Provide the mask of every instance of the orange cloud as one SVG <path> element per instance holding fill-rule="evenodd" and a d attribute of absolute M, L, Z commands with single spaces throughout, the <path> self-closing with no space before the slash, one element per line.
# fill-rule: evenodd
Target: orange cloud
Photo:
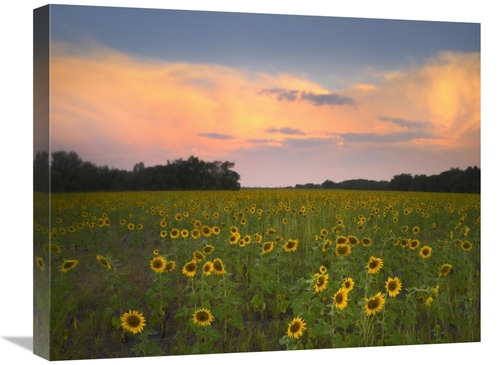
<path fill-rule="evenodd" d="M 336 144 L 345 146 L 350 141 L 370 141 L 370 136 L 400 133 L 405 130 L 405 123 L 396 124 L 381 120 L 381 116 L 430 123 L 433 133 L 440 138 L 424 139 L 420 143 L 456 144 L 462 133 L 468 134 L 463 140 L 475 143 L 470 130 L 479 129 L 479 55 L 445 53 L 421 67 L 384 75 L 378 85 L 358 84 L 349 89 L 333 92 L 305 77 L 285 74 L 275 76 L 211 65 L 164 62 L 144 59 L 137 59 L 103 47 L 94 47 L 84 54 L 67 46 L 55 43 L 51 66 L 51 125 L 53 148 L 73 149 L 79 153 L 85 149 L 85 158 L 101 165 L 98 156 L 116 148 L 115 157 L 137 162 L 152 156 L 158 156 L 149 164 L 162 163 L 167 159 L 186 157 L 192 154 L 206 159 L 224 159 L 234 150 L 244 148 L 258 148 L 264 144 L 278 146 L 288 138 L 334 138 Z M 280 99 L 262 90 L 283 90 L 290 98 Z M 285 133 L 270 133 L 271 126 L 276 131 L 302 131 L 291 136 Z M 342 134 L 349 134 L 350 139 L 342 140 Z M 387 139 L 374 137 L 378 144 Z M 292 95 L 303 96 L 293 99 Z"/>

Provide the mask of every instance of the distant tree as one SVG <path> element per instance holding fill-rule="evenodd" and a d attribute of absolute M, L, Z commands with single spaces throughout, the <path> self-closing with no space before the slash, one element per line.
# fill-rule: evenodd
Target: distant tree
<path fill-rule="evenodd" d="M 409 191 L 411 188 L 412 183 L 413 179 L 411 174 L 410 174 L 404 173 L 406 174 L 395 175 L 389 183 L 389 188 L 390 190 L 399 191 Z"/>
<path fill-rule="evenodd" d="M 33 164 L 33 187 L 34 191 L 45 192 L 49 192 L 49 155 L 47 151 L 38 151 L 35 156 Z"/>

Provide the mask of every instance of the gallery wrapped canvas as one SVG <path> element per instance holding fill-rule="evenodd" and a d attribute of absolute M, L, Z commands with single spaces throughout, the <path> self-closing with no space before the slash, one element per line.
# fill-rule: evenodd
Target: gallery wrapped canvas
<path fill-rule="evenodd" d="M 480 23 L 470 23 L 82 6 L 49 5 L 34 9 L 33 274 L 33 353 L 48 360 L 119 358 L 480 342 L 480 262 L 481 234 L 480 161 Z"/>

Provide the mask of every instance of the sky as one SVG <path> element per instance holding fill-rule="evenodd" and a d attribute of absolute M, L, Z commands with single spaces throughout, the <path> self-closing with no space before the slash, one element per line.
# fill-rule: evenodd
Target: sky
<path fill-rule="evenodd" d="M 281 187 L 307 183 L 337 182 L 353 179 L 391 180 L 394 175 L 404 173 L 433 175 L 452 168 L 481 167 L 480 160 L 480 22 L 402 20 L 232 12 L 169 10 L 107 7 L 52 5 L 50 29 L 51 55 L 50 101 L 51 150 L 76 151 L 83 160 L 129 171 L 139 162 L 152 166 L 191 156 L 207 161 L 233 161 L 243 187 Z"/>

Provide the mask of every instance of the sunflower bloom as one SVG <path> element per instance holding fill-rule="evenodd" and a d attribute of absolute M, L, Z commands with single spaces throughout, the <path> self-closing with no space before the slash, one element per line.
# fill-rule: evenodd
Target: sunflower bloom
<path fill-rule="evenodd" d="M 198 266 L 196 261 L 194 260 L 191 261 L 187 263 L 186 263 L 182 269 L 182 273 L 188 277 L 193 277 L 197 274 L 196 273 Z"/>
<path fill-rule="evenodd" d="M 450 272 L 452 268 L 452 265 L 448 264 L 443 264 L 441 268 L 439 273 L 439 277 L 443 277 L 447 276 Z"/>
<path fill-rule="evenodd" d="M 166 267 L 166 261 L 164 257 L 162 256 L 155 256 L 150 262 L 150 268 L 156 273 L 163 273 Z"/>
<path fill-rule="evenodd" d="M 289 337 L 297 339 L 301 337 L 306 329 L 306 324 L 302 318 L 301 317 L 297 317 L 292 320 L 288 327 L 287 334 Z"/>
<path fill-rule="evenodd" d="M 339 256 L 346 257 L 351 254 L 351 246 L 347 244 L 336 244 L 336 255 Z"/>
<path fill-rule="evenodd" d="M 45 270 L 44 263 L 42 259 L 43 258 L 38 257 L 37 256 L 35 260 L 38 267 L 39 267 L 41 271 L 44 271 Z"/>
<path fill-rule="evenodd" d="M 370 260 L 366 267 L 368 269 L 368 273 L 370 274 L 374 274 L 378 273 L 383 266 L 383 262 L 382 259 L 372 256 L 370 259 Z"/>
<path fill-rule="evenodd" d="M 173 239 L 175 239 L 179 237 L 180 235 L 180 230 L 177 228 L 173 228 L 170 232 L 170 237 Z"/>
<path fill-rule="evenodd" d="M 214 250 L 215 249 L 213 245 L 206 245 L 203 249 L 203 254 L 205 255 L 207 255 L 211 254 Z"/>
<path fill-rule="evenodd" d="M 202 326 L 206 326 L 211 324 L 214 320 L 215 319 L 211 313 L 210 310 L 201 308 L 195 311 L 192 318 L 194 323 L 199 325 Z"/>
<path fill-rule="evenodd" d="M 333 299 L 336 308 L 343 310 L 347 305 L 348 295 L 349 291 L 346 288 L 342 287 L 334 294 Z"/>
<path fill-rule="evenodd" d="M 365 247 L 367 247 L 371 246 L 372 242 L 373 241 L 369 238 L 365 237 L 361 240 L 361 244 Z"/>
<path fill-rule="evenodd" d="M 420 241 L 418 240 L 414 239 L 410 241 L 410 248 L 411 250 L 415 250 L 420 244 Z"/>
<path fill-rule="evenodd" d="M 213 264 L 213 269 L 216 275 L 221 275 L 226 273 L 222 260 L 221 260 L 218 258 L 217 258 L 212 262 Z"/>
<path fill-rule="evenodd" d="M 112 270 L 112 266 L 110 262 L 107 258 L 97 254 L 96 259 L 98 262 L 109 270 Z"/>
<path fill-rule="evenodd" d="M 173 271 L 175 269 L 176 265 L 175 261 L 168 261 L 165 266 L 164 272 L 165 271 L 167 273 Z"/>
<path fill-rule="evenodd" d="M 330 239 L 326 239 L 322 247 L 322 252 L 326 252 L 331 244 L 333 243 Z"/>
<path fill-rule="evenodd" d="M 354 284 L 354 283 L 353 279 L 349 277 L 343 282 L 342 286 L 348 293 L 353 290 Z"/>
<path fill-rule="evenodd" d="M 314 285 L 315 293 L 320 292 L 326 289 L 328 283 L 328 279 L 329 275 L 327 274 L 315 274 L 316 281 Z"/>
<path fill-rule="evenodd" d="M 274 248 L 274 242 L 272 241 L 268 241 L 270 242 L 265 242 L 262 247 L 262 253 L 265 254 L 271 252 Z"/>
<path fill-rule="evenodd" d="M 366 298 L 366 303 L 365 308 L 367 315 L 373 315 L 381 311 L 385 303 L 385 299 L 384 295 L 380 292 L 374 296 L 370 298 Z"/>
<path fill-rule="evenodd" d="M 61 253 L 61 250 L 59 246 L 55 244 L 51 243 L 50 243 L 44 246 L 44 252 L 48 252 Z"/>
<path fill-rule="evenodd" d="M 432 252 L 432 248 L 428 246 L 425 246 L 421 248 L 420 252 L 420 256 L 425 259 L 426 259 L 430 257 Z"/>
<path fill-rule="evenodd" d="M 64 273 L 66 273 L 71 270 L 75 268 L 78 264 L 79 261 L 77 260 L 65 260 L 62 265 L 61 267 L 61 271 Z"/>
<path fill-rule="evenodd" d="M 129 312 L 125 312 L 121 317 L 121 326 L 126 330 L 134 334 L 140 333 L 143 329 L 146 321 L 144 316 L 136 311 L 129 310 Z"/>
<path fill-rule="evenodd" d="M 472 248 L 472 243 L 468 241 L 463 241 L 461 245 L 461 249 L 465 251 L 470 251 Z"/>
<path fill-rule="evenodd" d="M 390 297 L 395 297 L 400 293 L 402 286 L 402 285 L 398 277 L 394 277 L 394 278 L 389 277 L 385 284 L 385 286 Z"/>
<path fill-rule="evenodd" d="M 283 248 L 286 252 L 290 252 L 298 250 L 297 249 L 298 243 L 298 239 L 294 240 L 293 239 L 289 239 L 285 245 L 284 244 Z"/>
<path fill-rule="evenodd" d="M 214 270 L 213 267 L 213 263 L 211 262 L 206 262 L 203 266 L 203 274 L 207 276 L 211 274 Z"/>
<path fill-rule="evenodd" d="M 197 262 L 201 262 L 204 258 L 204 256 L 200 251 L 196 250 L 193 254 L 193 260 Z"/>
<path fill-rule="evenodd" d="M 321 274 L 325 274 L 327 271 L 327 270 L 326 266 L 322 265 L 323 266 L 320 266 L 319 270 Z"/>

